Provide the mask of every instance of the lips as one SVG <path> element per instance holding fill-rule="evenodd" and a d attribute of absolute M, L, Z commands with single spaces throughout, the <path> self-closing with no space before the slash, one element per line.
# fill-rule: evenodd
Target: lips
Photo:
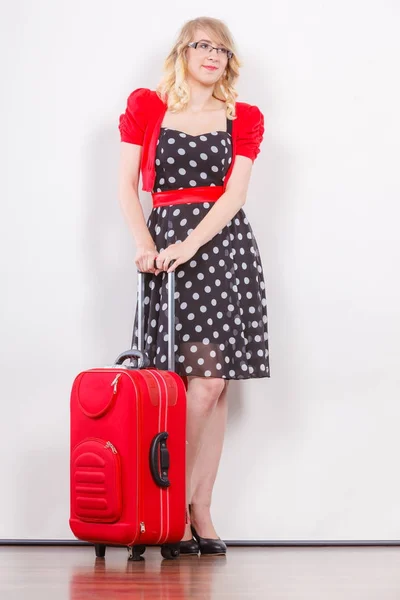
<path fill-rule="evenodd" d="M 214 71 L 218 69 L 218 67 L 205 66 L 203 67 L 210 71 Z"/>

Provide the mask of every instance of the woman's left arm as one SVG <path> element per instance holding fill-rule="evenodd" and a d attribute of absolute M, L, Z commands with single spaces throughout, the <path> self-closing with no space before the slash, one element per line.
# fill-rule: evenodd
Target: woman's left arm
<path fill-rule="evenodd" d="M 236 156 L 232 172 L 227 184 L 226 190 L 214 204 L 206 215 L 189 235 L 185 240 L 198 249 L 209 241 L 226 226 L 229 221 L 233 218 L 246 202 L 247 192 L 251 174 L 253 162 L 250 158 L 243 156 Z"/>
<path fill-rule="evenodd" d="M 192 258 L 199 248 L 209 241 L 226 226 L 229 221 L 235 216 L 245 203 L 253 164 L 253 160 L 245 156 L 237 155 L 226 187 L 226 191 L 220 196 L 209 211 L 196 227 L 187 237 L 183 242 L 171 245 L 162 251 L 157 258 L 157 267 L 168 272 L 174 271 L 176 267 Z M 176 261 L 168 268 L 171 260 Z"/>

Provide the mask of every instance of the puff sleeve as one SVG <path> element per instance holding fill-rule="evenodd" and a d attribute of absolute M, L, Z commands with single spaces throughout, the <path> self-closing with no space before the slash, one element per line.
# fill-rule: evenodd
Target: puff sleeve
<path fill-rule="evenodd" d="M 260 151 L 260 146 L 263 139 L 264 131 L 264 115 L 256 105 L 248 105 L 248 110 L 242 116 L 243 121 L 240 125 L 236 145 L 236 154 L 248 157 L 254 162 Z"/>
<path fill-rule="evenodd" d="M 119 128 L 121 141 L 139 145 L 143 145 L 144 134 L 147 124 L 147 113 L 146 106 L 150 90 L 146 88 L 138 88 L 131 93 L 128 98 L 125 113 L 121 114 L 119 118 Z"/>

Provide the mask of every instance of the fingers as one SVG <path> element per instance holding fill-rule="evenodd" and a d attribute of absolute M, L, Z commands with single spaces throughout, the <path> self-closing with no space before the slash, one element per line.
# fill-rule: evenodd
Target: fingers
<path fill-rule="evenodd" d="M 174 259 L 170 259 L 172 258 L 168 256 L 161 257 L 163 256 L 161 255 L 156 258 L 156 264 L 159 271 L 167 271 L 171 263 Z"/>
<path fill-rule="evenodd" d="M 135 264 L 137 268 L 140 272 L 147 273 L 153 273 L 157 270 L 157 266 L 155 264 L 155 259 L 156 251 L 154 252 L 142 254 L 139 253 L 139 257 L 135 259 Z"/>
<path fill-rule="evenodd" d="M 163 262 L 162 264 L 162 268 L 165 272 L 167 270 L 170 262 L 170 259 L 167 257 L 166 257 Z"/>
<path fill-rule="evenodd" d="M 169 267 L 174 263 L 176 259 L 173 259 L 169 258 L 165 261 L 164 266 L 164 270 L 167 271 L 168 271 Z"/>
<path fill-rule="evenodd" d="M 139 259 L 136 263 L 137 268 L 140 272 L 144 273 L 148 271 L 147 262 L 147 261 L 143 259 Z"/>
<path fill-rule="evenodd" d="M 155 264 L 155 260 L 153 255 L 151 256 L 149 256 L 147 260 L 147 272 L 154 273 L 156 269 Z"/>
<path fill-rule="evenodd" d="M 150 262 L 149 267 L 149 271 L 154 274 L 157 275 L 158 275 L 160 271 L 157 267 L 156 258 L 158 257 L 154 256 L 153 256 Z"/>
<path fill-rule="evenodd" d="M 182 259 L 175 259 L 177 260 L 173 260 L 172 263 L 168 269 L 167 272 L 168 273 L 172 272 L 183 262 Z"/>
<path fill-rule="evenodd" d="M 160 273 L 165 271 L 169 273 L 175 270 L 183 261 L 182 259 L 171 259 L 170 257 L 159 260 L 158 256 L 156 260 L 154 258 L 150 261 L 137 260 L 135 263 L 139 271 L 144 272 L 150 272 L 155 274 L 156 276 Z"/>

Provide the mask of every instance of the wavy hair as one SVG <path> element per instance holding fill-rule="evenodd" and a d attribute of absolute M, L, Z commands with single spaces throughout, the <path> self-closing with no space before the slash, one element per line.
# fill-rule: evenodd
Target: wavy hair
<path fill-rule="evenodd" d="M 167 103 L 168 109 L 174 112 L 179 112 L 187 106 L 190 96 L 190 89 L 186 79 L 187 71 L 187 62 L 186 55 L 188 43 L 194 40 L 194 36 L 196 29 L 200 28 L 204 30 L 220 44 L 233 52 L 232 58 L 228 60 L 225 71 L 214 87 L 213 97 L 226 102 L 228 119 L 236 119 L 235 105 L 238 94 L 235 88 L 235 84 L 239 76 L 239 69 L 241 64 L 237 55 L 234 40 L 228 28 L 222 20 L 209 17 L 199 17 L 185 23 L 182 28 L 172 49 L 165 60 L 163 70 L 164 74 L 156 89 L 157 93 L 163 102 Z"/>

